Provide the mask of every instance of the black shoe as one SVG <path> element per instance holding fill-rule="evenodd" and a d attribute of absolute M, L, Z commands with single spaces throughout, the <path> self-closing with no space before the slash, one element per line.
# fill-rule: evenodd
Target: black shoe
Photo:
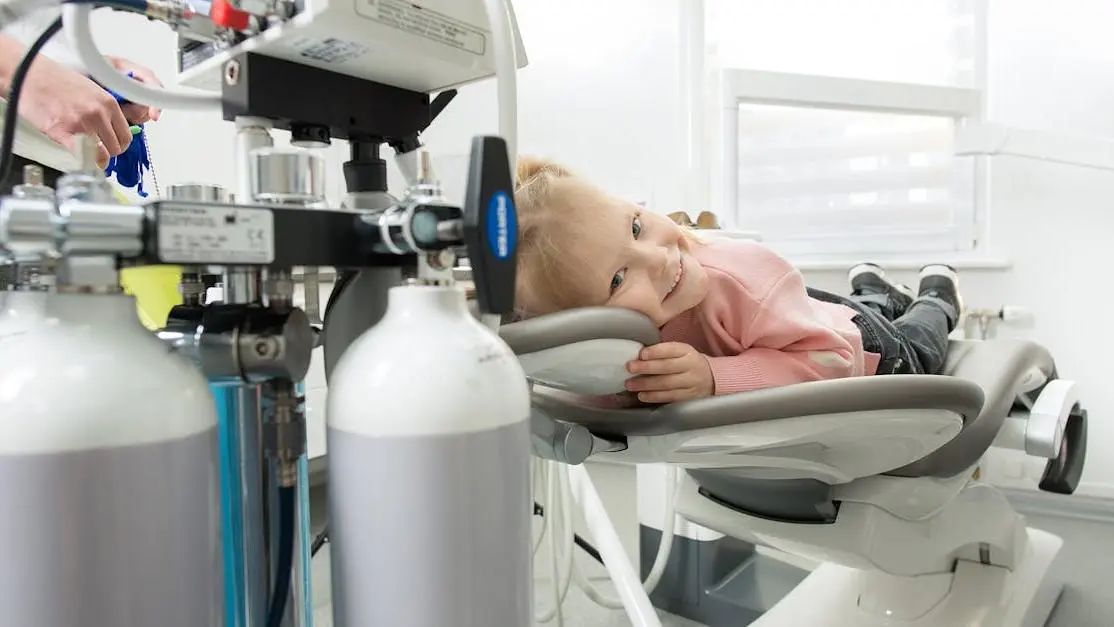
<path fill-rule="evenodd" d="M 964 314 L 964 304 L 959 289 L 959 280 L 955 269 L 950 266 L 942 264 L 932 264 L 922 268 L 920 272 L 920 279 L 918 291 L 918 298 L 934 298 L 942 301 L 952 307 L 956 313 L 955 319 L 949 320 L 949 331 L 954 329 Z"/>
<path fill-rule="evenodd" d="M 896 310 L 895 317 L 901 316 L 915 298 L 913 291 L 906 285 L 890 283 L 886 278 L 885 271 L 879 266 L 872 263 L 861 263 L 851 268 L 848 274 L 849 283 L 852 296 L 878 295 L 887 297 L 890 303 Z"/>

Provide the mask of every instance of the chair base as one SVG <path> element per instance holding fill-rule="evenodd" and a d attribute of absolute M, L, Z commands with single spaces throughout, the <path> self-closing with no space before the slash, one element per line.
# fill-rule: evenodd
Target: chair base
<path fill-rule="evenodd" d="M 697 540 L 676 534 L 673 539 L 669 560 L 659 584 L 650 596 L 655 607 L 710 627 L 744 627 L 763 615 L 800 584 L 809 575 L 809 571 L 760 553 L 753 544 L 729 537 L 712 540 Z M 662 531 L 644 525 L 640 526 L 641 574 L 644 581 L 648 576 L 662 540 Z"/>
<path fill-rule="evenodd" d="M 953 574 L 919 577 L 891 577 L 827 563 L 821 565 L 797 587 L 759 619 L 749 623 L 752 627 L 951 627 L 959 625 L 971 627 L 1044 627 L 1063 588 L 1062 582 L 1050 580 L 1049 569 L 1064 542 L 1055 535 L 1029 528 L 1027 547 L 1018 568 L 1012 573 L 1002 568 L 965 561 L 959 562 Z"/>

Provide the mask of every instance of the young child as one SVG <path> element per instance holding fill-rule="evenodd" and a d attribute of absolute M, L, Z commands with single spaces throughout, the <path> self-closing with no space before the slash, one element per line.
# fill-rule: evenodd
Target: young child
<path fill-rule="evenodd" d="M 878 374 L 937 374 L 943 366 L 950 332 L 955 328 L 962 308 L 956 274 L 949 266 L 933 265 L 921 269 L 918 293 L 890 283 L 879 266 L 863 263 L 850 270 L 850 299 L 806 287 L 800 272 L 759 242 L 724 239 L 702 240 L 670 219 L 603 192 L 558 164 L 526 158 L 518 163 L 515 199 L 520 223 L 519 266 L 516 293 L 520 319 L 577 307 L 605 305 L 628 308 L 648 316 L 660 329 L 662 342 L 645 348 L 629 366 L 627 389 L 645 403 L 665 403 L 818 380 Z"/>

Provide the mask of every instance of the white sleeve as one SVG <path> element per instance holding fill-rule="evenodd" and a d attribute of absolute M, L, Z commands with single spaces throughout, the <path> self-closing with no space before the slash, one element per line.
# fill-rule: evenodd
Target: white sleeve
<path fill-rule="evenodd" d="M 62 11 L 61 6 L 52 6 L 35 12 L 23 19 L 5 28 L 3 33 L 18 40 L 25 46 L 29 46 L 49 27 L 51 23 L 61 15 Z M 61 64 L 72 68 L 84 74 L 85 69 L 83 64 L 72 49 L 67 38 L 63 32 L 59 32 L 40 52 Z"/>

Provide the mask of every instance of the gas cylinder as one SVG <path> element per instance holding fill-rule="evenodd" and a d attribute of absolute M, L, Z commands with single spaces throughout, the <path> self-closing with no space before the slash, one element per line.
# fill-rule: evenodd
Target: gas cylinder
<path fill-rule="evenodd" d="M 7 314 L 0 326 L 0 497 L 5 505 L 0 534 L 7 541 L 0 571 L 0 625 L 34 625 L 38 627 L 83 627 L 88 625 L 184 627 L 223 625 L 216 417 L 205 379 L 192 365 L 172 354 L 137 321 L 134 298 L 118 294 L 86 294 L 12 291 L 6 294 L 4 310 L 32 312 L 38 321 L 19 325 Z"/>
<path fill-rule="evenodd" d="M 529 627 L 533 624 L 532 605 L 529 389 L 523 370 L 507 345 L 470 313 L 462 288 L 414 280 L 388 290 L 385 316 L 344 350 L 330 379 L 327 406 L 328 487 L 334 624 L 338 627 L 389 625 L 412 627 Z M 462 218 L 472 267 L 485 270 L 474 277 L 483 313 L 503 313 L 513 308 L 515 218 L 506 145 L 499 138 L 478 138 L 473 146 L 472 175 Z"/>

